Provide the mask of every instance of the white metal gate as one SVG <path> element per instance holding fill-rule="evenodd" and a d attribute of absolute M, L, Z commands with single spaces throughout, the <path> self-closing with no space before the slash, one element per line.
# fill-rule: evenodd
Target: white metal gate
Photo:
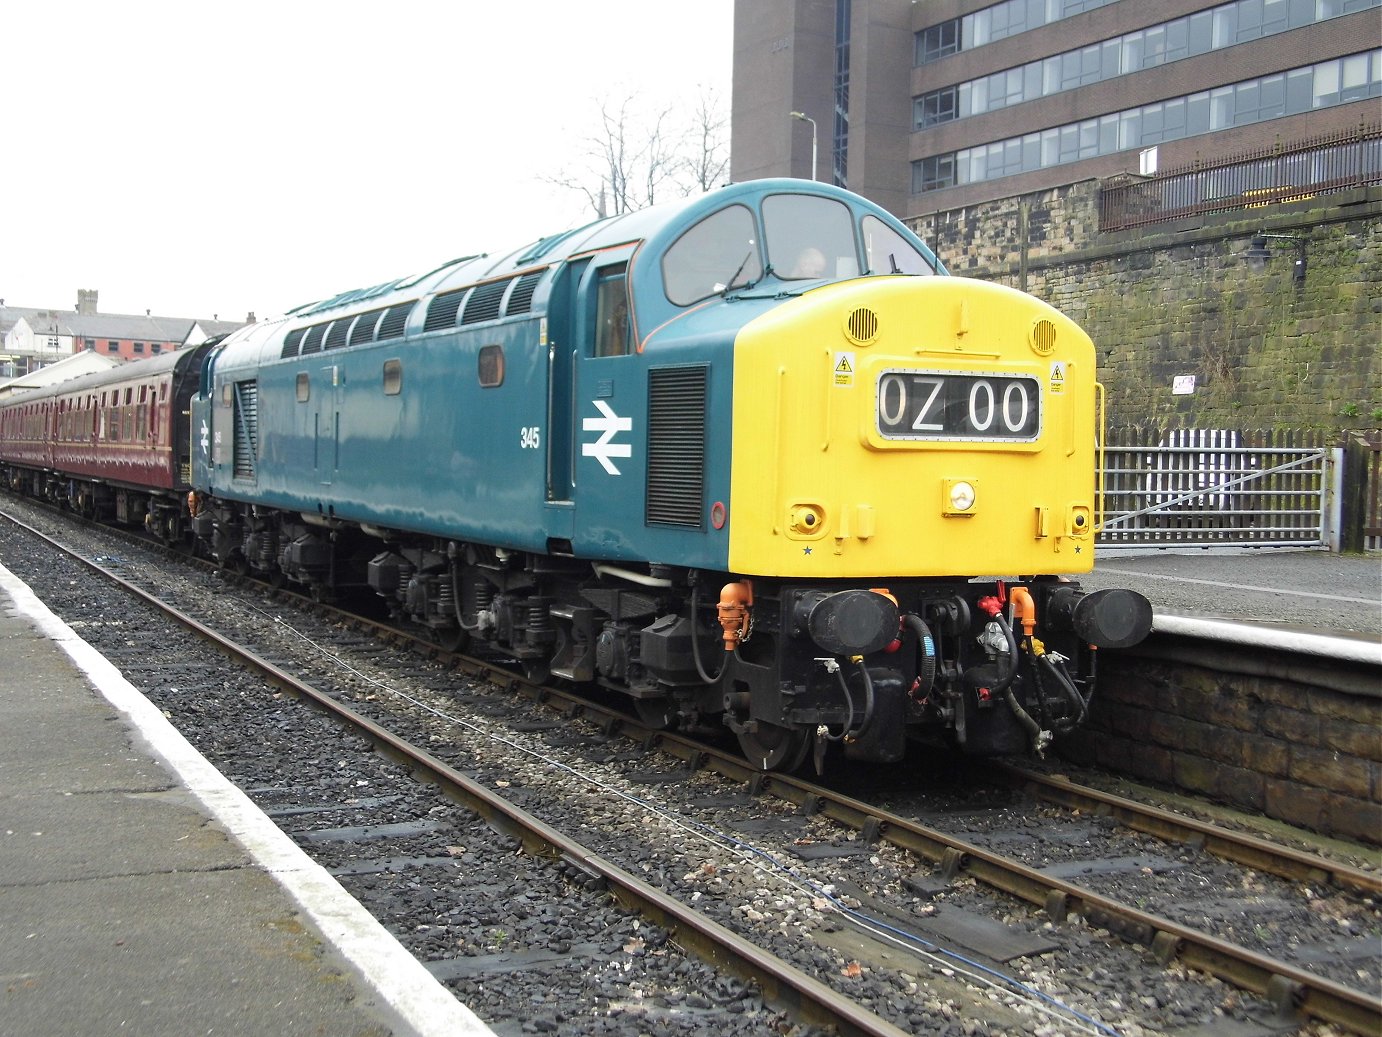
<path fill-rule="evenodd" d="M 1146 441 L 1134 430 L 1120 430 L 1103 449 L 1103 521 L 1096 542 L 1101 549 L 1198 546 L 1330 547 L 1339 525 L 1332 512 L 1339 495 L 1331 483 L 1340 469 L 1330 447 L 1302 432 L 1250 433 L 1217 429 L 1187 429 L 1167 432 L 1154 441 Z"/>

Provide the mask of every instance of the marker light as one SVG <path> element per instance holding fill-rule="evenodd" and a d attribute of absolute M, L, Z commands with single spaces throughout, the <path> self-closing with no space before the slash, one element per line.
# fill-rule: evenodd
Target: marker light
<path fill-rule="evenodd" d="M 973 481 L 961 479 L 947 479 L 944 485 L 944 504 L 943 513 L 947 515 L 968 515 L 974 513 L 976 504 L 976 489 Z"/>

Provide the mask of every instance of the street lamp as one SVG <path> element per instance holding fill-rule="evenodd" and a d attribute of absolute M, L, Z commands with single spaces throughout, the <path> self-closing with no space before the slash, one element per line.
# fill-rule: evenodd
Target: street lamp
<path fill-rule="evenodd" d="M 789 115 L 796 119 L 810 123 L 812 132 L 812 173 L 811 178 L 814 182 L 817 178 L 817 128 L 815 120 L 798 111 L 793 111 Z"/>
<path fill-rule="evenodd" d="M 1297 252 L 1292 273 L 1293 281 L 1297 286 L 1303 285 L 1306 274 L 1306 238 L 1297 236 L 1260 232 L 1252 238 L 1250 247 L 1244 255 L 1254 272 L 1261 272 L 1272 256 L 1268 242 L 1273 240 L 1289 242 L 1295 245 Z"/>

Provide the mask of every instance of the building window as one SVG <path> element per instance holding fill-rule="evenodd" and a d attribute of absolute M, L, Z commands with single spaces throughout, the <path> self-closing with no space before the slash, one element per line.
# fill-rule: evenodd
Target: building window
<path fill-rule="evenodd" d="M 1197 93 L 951 153 L 924 158 L 913 163 L 913 194 L 987 180 L 1122 151 L 1142 148 L 1203 133 L 1254 123 L 1382 95 L 1382 51 L 1371 51 Z"/>
<path fill-rule="evenodd" d="M 133 354 L 143 354 L 145 350 L 145 345 L 141 342 L 134 342 L 133 347 Z"/>
<path fill-rule="evenodd" d="M 914 63 L 919 65 L 1030 30 L 1112 3 L 1116 0 L 1005 0 L 988 8 L 920 30 L 915 36 Z"/>
<path fill-rule="evenodd" d="M 914 101 L 914 129 L 922 129 L 956 119 L 958 115 L 959 88 L 952 86 L 923 95 Z"/>
<path fill-rule="evenodd" d="M 914 63 L 919 66 L 958 52 L 960 48 L 960 19 L 953 19 L 946 22 L 926 28 L 916 34 Z"/>
<path fill-rule="evenodd" d="M 849 117 L 849 79 L 851 19 L 851 0 L 836 0 L 834 103 L 832 160 L 833 185 L 847 187 Z"/>
<path fill-rule="evenodd" d="M 107 353 L 119 353 L 119 342 L 115 340 L 107 340 Z"/>
<path fill-rule="evenodd" d="M 1000 109 L 1193 56 L 1382 5 L 1382 0 L 1353 0 L 1352 4 L 1329 0 L 1245 0 L 1236 1 L 1146 28 L 1076 50 L 1069 51 L 925 94 L 914 101 L 914 129 L 919 130 L 937 124 Z"/>

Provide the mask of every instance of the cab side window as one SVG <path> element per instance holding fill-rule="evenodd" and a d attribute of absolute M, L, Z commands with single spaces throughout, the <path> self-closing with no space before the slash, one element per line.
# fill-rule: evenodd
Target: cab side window
<path fill-rule="evenodd" d="M 626 280 L 626 266 L 620 265 L 599 273 L 596 290 L 596 323 L 594 347 L 594 355 L 598 357 L 622 356 L 631 352 L 631 335 Z"/>

